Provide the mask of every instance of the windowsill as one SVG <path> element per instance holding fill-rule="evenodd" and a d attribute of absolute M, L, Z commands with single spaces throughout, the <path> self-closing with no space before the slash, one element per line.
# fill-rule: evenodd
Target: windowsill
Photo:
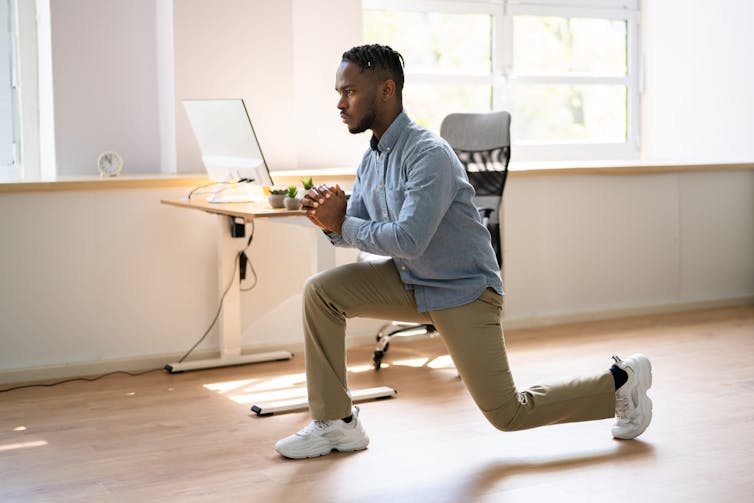
<path fill-rule="evenodd" d="M 754 169 L 754 161 L 740 162 L 706 162 L 631 160 L 614 160 L 590 161 L 511 161 L 509 168 L 512 176 L 530 176 L 560 174 L 575 174 L 586 175 L 593 174 L 616 175 L 637 175 L 703 171 L 717 171 L 750 170 Z"/>
<path fill-rule="evenodd" d="M 509 167 L 511 176 L 515 178 L 521 176 L 573 175 L 641 175 L 689 172 L 704 172 L 754 170 L 754 161 L 746 162 L 696 162 L 627 160 L 629 161 L 564 161 L 560 162 L 512 161 Z M 0 180 L 0 193 L 42 192 L 76 190 L 147 189 L 177 187 L 197 187 L 211 182 L 202 174 L 163 174 L 135 174 L 109 178 L 94 176 L 68 176 L 51 179 L 6 181 Z M 355 168 L 339 168 L 303 170 L 283 170 L 273 171 L 271 175 L 276 185 L 300 184 L 301 177 L 313 177 L 316 183 L 352 183 L 355 176 Z"/>
<path fill-rule="evenodd" d="M 719 171 L 754 170 L 754 161 L 742 162 L 694 162 L 672 161 L 614 160 L 604 161 L 511 161 L 509 166 L 510 176 L 514 177 L 525 176 L 565 175 L 571 174 L 584 175 L 598 174 L 603 175 L 638 175 L 704 171 Z M 335 168 L 315 170 L 285 170 L 271 173 L 276 185 L 284 185 L 288 183 L 297 183 L 300 178 L 311 176 L 318 182 L 341 181 L 345 180 L 352 181 L 355 174 L 355 168 Z"/>
<path fill-rule="evenodd" d="M 40 192 L 78 190 L 127 189 L 182 187 L 192 187 L 208 183 L 207 177 L 201 174 L 187 174 L 183 175 L 163 173 L 147 174 L 138 174 L 122 175 L 117 177 L 81 176 L 65 176 L 35 180 L 0 180 L 0 193 L 25 192 Z"/>

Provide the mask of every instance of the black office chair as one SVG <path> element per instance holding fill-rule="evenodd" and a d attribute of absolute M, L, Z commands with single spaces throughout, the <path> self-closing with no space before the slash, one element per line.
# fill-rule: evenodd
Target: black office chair
<path fill-rule="evenodd" d="M 500 219 L 500 211 L 511 152 L 510 137 L 510 113 L 503 111 L 487 113 L 454 113 L 445 117 L 441 125 L 440 134 L 453 148 L 464 167 L 470 182 L 476 191 L 475 202 L 483 223 L 488 229 L 498 263 L 502 270 L 502 253 Z M 380 370 L 383 357 L 388 350 L 392 337 L 436 333 L 436 328 L 430 324 L 419 324 L 394 321 L 381 327 L 376 337 L 377 343 L 373 356 L 373 363 L 376 370 Z"/>

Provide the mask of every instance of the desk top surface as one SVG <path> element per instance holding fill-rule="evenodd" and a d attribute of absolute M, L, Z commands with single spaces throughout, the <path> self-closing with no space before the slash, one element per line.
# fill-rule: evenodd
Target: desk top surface
<path fill-rule="evenodd" d="M 258 218 L 305 216 L 305 212 L 302 210 L 272 209 L 267 203 L 210 203 L 204 198 L 198 197 L 190 199 L 162 199 L 161 203 L 174 206 L 204 211 L 210 213 L 243 218 L 247 220 Z"/>

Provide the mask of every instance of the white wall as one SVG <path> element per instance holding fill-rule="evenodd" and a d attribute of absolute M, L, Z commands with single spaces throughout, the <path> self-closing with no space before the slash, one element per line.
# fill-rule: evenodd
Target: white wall
<path fill-rule="evenodd" d="M 335 91 L 335 72 L 340 62 L 342 54 L 351 47 L 362 43 L 361 20 L 361 1 L 339 0 L 327 2 L 329 8 L 322 8 L 322 3 L 305 0 L 294 0 L 293 24 L 294 54 L 293 62 L 296 147 L 297 153 L 296 166 L 305 169 L 314 169 L 346 166 L 355 168 L 368 144 L 369 134 L 350 135 L 340 119 L 336 105 L 338 96 Z"/>
<path fill-rule="evenodd" d="M 48 375 L 66 375 L 66 366 L 120 360 L 157 360 L 158 364 L 169 363 L 186 351 L 202 336 L 218 308 L 219 279 L 217 275 L 218 216 L 162 205 L 159 199 L 184 197 L 188 188 L 10 193 L 0 193 L 0 229 L 4 229 L 0 253 L 0 277 L 4 278 L 0 292 L 0 382 L 4 381 L 3 372 L 47 366 L 64 366 Z M 300 294 L 305 279 L 313 273 L 311 259 L 300 251 L 323 237 L 317 229 L 259 220 L 249 256 L 258 276 L 258 287 L 242 295 L 242 344 L 248 348 L 300 347 L 303 337 L 300 319 Z M 218 349 L 217 326 L 197 349 L 210 351 Z M 336 262 L 343 263 L 355 258 L 347 250 L 336 253 Z M 364 321 L 351 326 L 357 334 Z M 222 217 L 223 230 L 228 222 Z"/>
<path fill-rule="evenodd" d="M 751 63 L 754 38 L 751 21 L 754 17 L 754 3 L 749 0 L 721 0 L 713 3 L 701 0 L 642 1 L 642 39 L 645 67 L 645 92 L 642 98 L 642 154 L 644 158 L 659 160 L 737 161 L 754 159 L 754 101 L 750 97 L 754 84 L 754 67 Z"/>
<path fill-rule="evenodd" d="M 117 149 L 126 158 L 126 173 L 163 172 L 197 173 L 203 171 L 196 143 L 179 101 L 186 98 L 244 97 L 271 169 L 314 169 L 355 165 L 368 139 L 364 134 L 352 138 L 341 125 L 335 105 L 334 74 L 343 52 L 361 41 L 361 3 L 353 0 L 330 0 L 326 10 L 319 3 L 302 0 L 267 2 L 259 0 L 176 1 L 166 0 L 64 0 L 51 2 L 52 48 L 57 174 L 96 174 L 95 158 L 104 149 Z"/>
<path fill-rule="evenodd" d="M 128 173 L 157 172 L 161 161 L 160 146 L 156 43 L 156 10 L 154 0 L 56 0 L 50 2 L 55 120 L 55 140 L 57 173 L 62 175 L 81 174 L 97 174 L 96 161 L 101 151 L 111 149 L 123 154 Z"/>
<path fill-rule="evenodd" d="M 2 373 L 52 365 L 74 367 L 55 369 L 49 376 L 80 372 L 78 365 L 112 361 L 110 368 L 123 368 L 127 359 L 163 364 L 186 351 L 202 334 L 217 308 L 217 217 L 162 205 L 159 199 L 185 196 L 186 188 L 0 194 L 0 229 L 4 229 L 0 253 L 0 382 L 14 377 Z M 505 325 L 535 324 L 662 309 L 692 304 L 754 297 L 754 170 L 731 172 L 691 173 L 660 175 L 572 175 L 512 176 L 504 207 Z M 300 320 L 300 288 L 312 272 L 310 257 L 301 249 L 310 249 L 319 231 L 259 219 L 249 255 L 260 279 L 257 288 L 242 295 L 242 344 L 249 349 L 301 346 L 303 338 Z M 349 323 L 349 339 L 371 340 L 378 323 L 368 320 L 355 320 Z M 212 350 L 218 346 L 216 329 L 198 350 Z M 354 260 L 353 251 L 339 250 L 337 263 Z"/>
<path fill-rule="evenodd" d="M 535 321 L 562 321 L 644 310 L 648 307 L 667 307 L 754 296 L 754 172 L 750 171 L 643 175 L 549 175 L 511 178 L 504 200 L 505 317 L 509 326 Z"/>
<path fill-rule="evenodd" d="M 363 135 L 352 138 L 342 126 L 335 104 L 334 77 L 342 53 L 361 40 L 360 23 L 347 23 L 343 19 L 360 19 L 360 2 L 351 0 L 330 0 L 325 10 L 320 3 L 303 0 L 272 2 L 237 0 L 210 1 L 186 0 L 174 3 L 175 66 L 178 168 L 179 172 L 199 172 L 203 170 L 196 143 L 180 103 L 184 98 L 241 97 L 245 100 L 270 169 L 313 169 L 355 165 L 368 139 Z"/>
<path fill-rule="evenodd" d="M 204 321 L 211 318 L 216 300 L 215 248 L 209 236 L 214 234 L 214 220 L 207 214 L 186 215 L 159 204 L 160 197 L 178 197 L 186 192 L 182 190 L 123 190 L 22 193 L 0 195 L 0 226 L 3 230 L 0 266 L 3 284 L 0 294 L 0 368 L 4 370 L 37 366 L 130 357 L 174 351 L 177 339 L 191 340 Z"/>
<path fill-rule="evenodd" d="M 187 98 L 208 98 L 241 97 L 245 99 L 259 139 L 269 163 L 274 166 L 296 166 L 296 148 L 287 148 L 284 138 L 290 138 L 294 115 L 293 100 L 291 10 L 291 1 L 270 2 L 235 0 L 208 2 L 201 0 L 174 1 L 175 70 L 177 109 L 176 121 L 178 170 L 182 172 L 198 172 L 203 170 L 196 142 L 179 100 Z"/>

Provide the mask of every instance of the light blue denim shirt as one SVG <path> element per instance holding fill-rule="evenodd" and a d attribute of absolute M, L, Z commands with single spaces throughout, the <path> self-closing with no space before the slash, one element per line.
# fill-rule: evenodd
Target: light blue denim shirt
<path fill-rule="evenodd" d="M 503 288 L 500 273 L 487 228 L 483 225 L 473 202 L 474 191 L 458 158 L 446 141 L 413 122 L 404 111 L 392 123 L 379 141 L 374 137 L 360 164 L 347 208 L 341 235 L 328 233 L 333 245 L 353 247 L 369 253 L 392 257 L 405 288 L 414 290 L 418 311 L 423 312 L 460 306 L 475 301 L 488 286 L 503 295 Z"/>

